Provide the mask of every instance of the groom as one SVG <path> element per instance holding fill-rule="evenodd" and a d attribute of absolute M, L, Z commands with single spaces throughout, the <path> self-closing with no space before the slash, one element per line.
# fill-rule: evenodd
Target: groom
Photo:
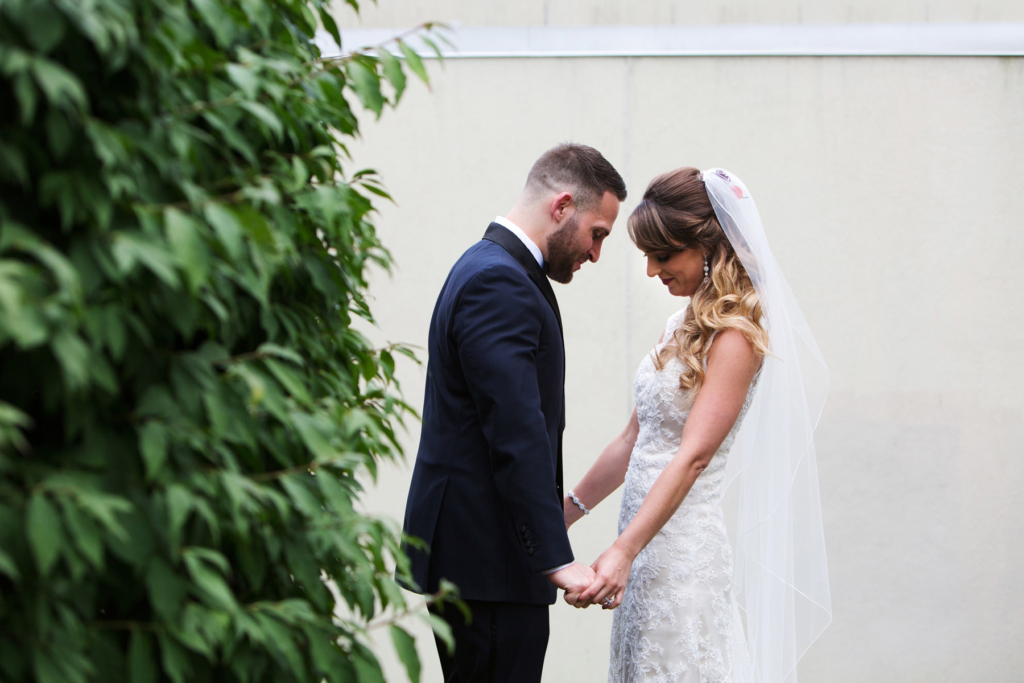
<path fill-rule="evenodd" d="M 562 588 L 571 603 L 595 577 L 591 568 L 575 563 L 564 524 L 562 501 L 562 432 L 564 428 L 564 353 L 560 313 L 548 278 L 567 284 L 583 263 L 598 261 L 603 240 L 610 232 L 627 191 L 621 177 L 599 152 L 584 145 L 565 143 L 546 152 L 534 163 L 520 198 L 507 217 L 492 221 L 481 240 L 467 250 L 452 268 L 438 298 L 430 324 L 422 433 L 407 503 L 404 532 L 427 542 L 429 553 L 407 545 L 415 591 L 436 592 L 443 578 L 456 584 L 473 615 L 469 623 L 452 607 L 438 613 L 452 628 L 456 647 L 453 655 L 437 642 L 445 683 L 539 683 L 549 633 L 548 608 Z"/>

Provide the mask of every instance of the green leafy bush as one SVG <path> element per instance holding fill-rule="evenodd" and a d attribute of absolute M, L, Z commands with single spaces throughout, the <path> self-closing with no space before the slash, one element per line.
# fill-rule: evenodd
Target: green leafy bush
<path fill-rule="evenodd" d="M 403 348 L 374 349 L 353 326 L 354 318 L 371 319 L 365 296 L 367 266 L 390 264 L 370 222 L 372 194 L 387 197 L 372 171 L 345 175 L 343 138 L 358 134 L 350 96 L 378 115 L 401 97 L 408 69 L 425 79 L 423 65 L 403 44 L 404 62 L 381 50 L 325 60 L 311 41 L 319 21 L 341 43 L 323 0 L 0 0 L 0 680 L 20 682 L 381 681 L 380 665 L 366 645 L 366 629 L 407 610 L 389 570 L 407 575 L 395 526 L 359 513 L 357 475 L 400 453 L 394 430 L 409 411 L 394 388 L 394 354 Z M 409 634 L 393 625 L 394 641 L 414 680 L 419 667 Z"/>

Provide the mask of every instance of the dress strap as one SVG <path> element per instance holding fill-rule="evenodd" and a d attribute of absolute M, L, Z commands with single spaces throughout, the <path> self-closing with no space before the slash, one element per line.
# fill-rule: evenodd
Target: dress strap
<path fill-rule="evenodd" d="M 711 335 L 710 339 L 707 346 L 707 352 L 704 356 L 702 360 L 704 372 L 708 371 L 707 370 L 707 359 L 710 352 L 711 346 L 720 330 L 715 330 Z"/>
<path fill-rule="evenodd" d="M 665 342 L 669 341 L 672 336 L 682 323 L 689 308 L 688 306 L 675 312 L 667 319 L 665 327 L 663 331 L 663 341 Z"/>

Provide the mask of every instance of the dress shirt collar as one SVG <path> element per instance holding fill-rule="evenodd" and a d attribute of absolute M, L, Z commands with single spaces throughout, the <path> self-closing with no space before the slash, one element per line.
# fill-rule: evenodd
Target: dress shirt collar
<path fill-rule="evenodd" d="M 543 269 L 544 265 L 543 255 L 539 247 L 516 225 L 505 217 L 499 216 L 492 221 L 504 227 L 510 231 L 524 243 L 534 257 L 540 267 Z"/>

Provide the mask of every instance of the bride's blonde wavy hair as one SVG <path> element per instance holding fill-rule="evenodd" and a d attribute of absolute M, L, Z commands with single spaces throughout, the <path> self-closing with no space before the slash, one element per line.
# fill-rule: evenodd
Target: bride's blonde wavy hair
<path fill-rule="evenodd" d="M 731 328 L 738 329 L 751 344 L 756 354 L 762 358 L 769 354 L 769 336 L 762 324 L 763 313 L 756 290 L 719 223 L 698 169 L 685 167 L 659 176 L 652 180 L 627 222 L 627 230 L 634 244 L 645 253 L 674 253 L 689 249 L 700 249 L 707 255 L 710 267 L 709 282 L 700 285 L 693 295 L 682 323 L 653 359 L 659 370 L 673 356 L 678 357 L 684 368 L 679 379 L 680 389 L 695 397 L 705 378 L 704 364 L 715 332 Z"/>

